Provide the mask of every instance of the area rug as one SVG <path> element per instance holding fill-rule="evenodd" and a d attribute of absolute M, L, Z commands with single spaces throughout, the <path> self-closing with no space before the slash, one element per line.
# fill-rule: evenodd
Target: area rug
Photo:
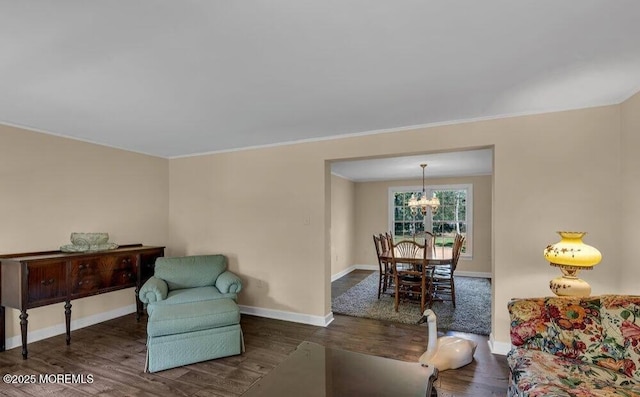
<path fill-rule="evenodd" d="M 471 333 L 482 335 L 489 335 L 491 325 L 491 293 L 490 280 L 485 278 L 479 278 L 455 276 L 456 296 L 456 308 L 448 301 L 434 303 L 431 308 L 436 314 L 438 331 L 455 331 Z M 363 280 L 332 301 L 332 309 L 333 313 L 351 316 L 398 322 L 408 324 L 415 324 L 422 316 L 419 303 L 404 302 L 400 304 L 398 312 L 394 311 L 394 297 L 388 294 L 382 294 L 381 299 L 377 298 L 378 273 L 374 272 Z"/>

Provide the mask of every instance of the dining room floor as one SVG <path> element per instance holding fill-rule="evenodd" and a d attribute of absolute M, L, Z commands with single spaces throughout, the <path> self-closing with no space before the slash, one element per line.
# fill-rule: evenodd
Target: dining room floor
<path fill-rule="evenodd" d="M 423 353 L 426 347 L 426 331 L 423 326 L 397 323 L 391 321 L 366 319 L 334 314 L 335 320 L 329 327 L 339 321 L 341 328 L 346 320 L 353 327 L 357 327 L 357 335 L 351 336 L 356 328 L 345 330 L 344 342 L 333 341 L 332 344 L 337 343 L 340 347 L 369 354 L 379 355 L 406 361 L 414 361 Z M 439 397 L 502 396 L 506 395 L 509 372 L 505 356 L 491 353 L 487 336 L 453 331 L 449 331 L 445 334 L 471 339 L 478 343 L 473 362 L 459 369 L 440 372 L 439 378 L 435 383 Z M 357 269 L 332 282 L 332 300 L 342 294 L 376 271 Z M 403 354 L 395 355 L 385 348 L 384 345 L 396 345 Z M 368 346 L 362 346 L 362 340 L 379 339 L 380 343 L 373 343 Z M 354 338 L 358 340 L 356 344 Z"/>

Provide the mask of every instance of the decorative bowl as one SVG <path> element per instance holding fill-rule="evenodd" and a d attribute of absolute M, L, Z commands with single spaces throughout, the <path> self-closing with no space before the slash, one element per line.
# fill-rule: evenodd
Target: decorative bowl
<path fill-rule="evenodd" d="M 60 249 L 63 252 L 96 252 L 110 250 L 115 249 L 119 247 L 116 243 L 107 243 L 106 244 L 88 245 L 82 245 L 70 244 L 61 246 Z"/>
<path fill-rule="evenodd" d="M 75 232 L 71 234 L 70 239 L 73 245 L 84 246 L 88 246 L 103 245 L 108 243 L 109 237 L 109 233 L 79 233 Z"/>

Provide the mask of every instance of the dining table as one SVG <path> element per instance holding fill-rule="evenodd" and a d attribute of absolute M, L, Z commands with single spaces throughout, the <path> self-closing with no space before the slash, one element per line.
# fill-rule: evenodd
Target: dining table
<path fill-rule="evenodd" d="M 399 256 L 395 250 L 393 255 L 390 250 L 385 251 L 380 255 L 381 259 L 390 264 L 394 261 L 397 263 L 402 263 L 419 265 L 423 265 L 425 261 L 427 266 L 444 265 L 451 264 L 453 257 L 451 248 L 443 247 L 437 247 L 434 249 L 428 249 L 426 257 L 424 259 L 422 251 L 416 252 L 416 255 L 412 257 Z"/>
<path fill-rule="evenodd" d="M 394 251 L 393 253 L 389 250 L 384 251 L 380 256 L 380 258 L 385 268 L 385 274 L 392 274 L 391 270 L 396 268 L 398 265 L 418 267 L 427 265 L 427 268 L 442 265 L 450 265 L 453 260 L 452 250 L 448 247 L 431 247 L 427 249 L 426 257 L 420 249 L 414 254 L 416 255 L 410 257 L 406 256 L 399 256 L 398 251 Z M 429 305 L 434 301 L 439 300 L 433 290 L 428 298 Z M 397 289 L 394 294 L 398 293 Z M 430 272 L 426 272 L 427 276 Z"/>

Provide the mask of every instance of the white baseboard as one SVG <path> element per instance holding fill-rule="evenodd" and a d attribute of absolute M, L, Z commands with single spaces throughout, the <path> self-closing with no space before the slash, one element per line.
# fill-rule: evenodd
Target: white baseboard
<path fill-rule="evenodd" d="M 355 268 L 356 267 L 352 266 L 348 268 L 331 276 L 331 282 L 333 282 L 338 279 L 339 279 L 344 276 L 355 270 Z"/>
<path fill-rule="evenodd" d="M 379 267 L 376 265 L 369 265 L 361 264 L 359 265 L 354 265 L 355 269 L 360 270 L 364 270 L 379 271 Z"/>
<path fill-rule="evenodd" d="M 335 281 L 340 278 L 346 275 L 355 270 L 365 270 L 378 271 L 379 267 L 376 265 L 353 265 L 348 268 L 331 276 L 331 282 Z"/>
<path fill-rule="evenodd" d="M 76 320 L 72 320 L 70 326 L 71 331 L 96 324 L 136 312 L 136 304 L 131 305 L 85 317 Z M 49 327 L 29 332 L 28 331 L 27 338 L 28 343 L 46 339 L 54 336 L 61 335 L 66 333 L 66 326 L 63 322 Z M 22 346 L 22 342 L 21 335 L 17 335 L 6 339 L 6 350 Z"/>
<path fill-rule="evenodd" d="M 491 272 L 475 272 L 467 271 L 455 270 L 455 275 L 459 276 L 470 277 L 481 278 L 485 278 L 492 279 L 492 275 Z"/>
<path fill-rule="evenodd" d="M 490 350 L 492 354 L 506 355 L 511 349 L 512 347 L 511 343 L 501 342 L 496 341 L 495 342 L 493 333 L 491 333 L 488 342 Z"/>
<path fill-rule="evenodd" d="M 241 313 L 262 317 L 311 325 L 325 327 L 331 323 L 334 318 L 332 312 L 325 316 L 316 316 L 305 314 L 283 311 L 242 305 L 238 305 Z"/>

